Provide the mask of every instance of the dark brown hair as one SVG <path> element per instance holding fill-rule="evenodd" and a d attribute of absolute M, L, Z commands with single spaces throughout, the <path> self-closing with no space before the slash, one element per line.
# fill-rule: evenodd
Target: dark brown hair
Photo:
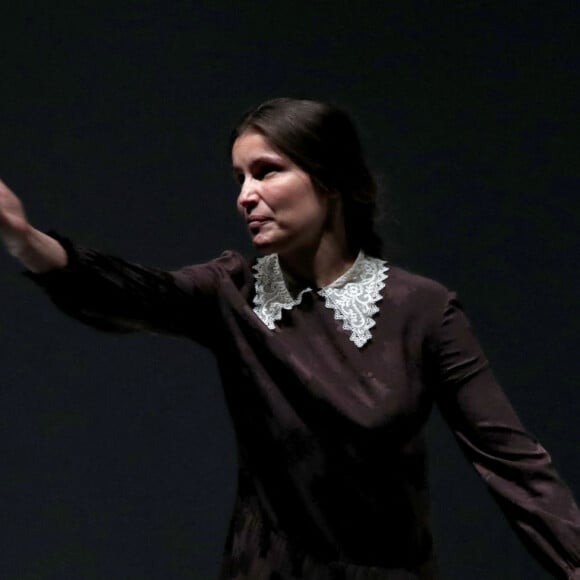
<path fill-rule="evenodd" d="M 360 248 L 369 255 L 380 257 L 383 243 L 374 228 L 377 211 L 377 186 L 364 158 L 359 138 L 355 126 L 346 113 L 333 105 L 317 101 L 286 98 L 277 98 L 265 102 L 245 114 L 231 134 L 230 149 L 236 139 L 248 130 L 254 130 L 262 134 L 272 146 L 290 159 L 309 175 L 314 185 L 321 192 L 338 192 L 342 198 L 345 229 L 350 250 L 355 254 Z"/>

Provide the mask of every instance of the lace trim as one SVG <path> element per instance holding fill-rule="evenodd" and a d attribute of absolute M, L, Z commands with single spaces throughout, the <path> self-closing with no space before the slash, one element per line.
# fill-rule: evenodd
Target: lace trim
<path fill-rule="evenodd" d="M 336 320 L 343 320 L 343 329 L 351 332 L 350 338 L 360 349 L 372 336 L 370 330 L 376 323 L 373 316 L 380 310 L 376 303 L 382 299 L 380 292 L 385 286 L 388 268 L 383 260 L 360 253 L 352 267 L 342 276 L 330 285 L 318 291 L 319 295 L 325 297 L 325 306 L 334 310 Z"/>
<path fill-rule="evenodd" d="M 254 311 L 269 329 L 275 329 L 275 321 L 281 319 L 283 309 L 289 310 L 301 303 L 303 294 L 312 290 L 308 287 L 301 291 L 295 299 L 291 295 L 287 289 L 279 262 L 277 254 L 271 254 L 258 259 L 254 267 L 255 288 L 256 292 L 254 299 Z"/>
<path fill-rule="evenodd" d="M 380 292 L 384 288 L 389 269 L 384 260 L 367 256 L 361 251 L 349 270 L 331 284 L 317 291 L 317 294 L 325 298 L 325 307 L 334 310 L 335 320 L 343 320 L 343 329 L 350 333 L 350 339 L 360 349 L 372 336 L 370 330 L 376 323 L 372 317 L 380 310 L 377 304 L 382 298 Z M 311 292 L 312 288 L 305 288 L 294 299 L 287 288 L 277 255 L 271 254 L 258 259 L 254 269 L 255 286 L 256 294 L 254 298 L 254 312 L 269 329 L 275 329 L 275 322 L 281 319 L 283 310 L 289 310 L 301 303 L 304 293 Z"/>

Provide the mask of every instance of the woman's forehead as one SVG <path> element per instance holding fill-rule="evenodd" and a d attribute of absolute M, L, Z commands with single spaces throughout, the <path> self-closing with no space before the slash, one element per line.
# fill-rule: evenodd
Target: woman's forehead
<path fill-rule="evenodd" d="M 241 134 L 234 142 L 232 149 L 232 162 L 234 167 L 249 164 L 259 159 L 279 159 L 284 158 L 284 155 L 272 146 L 266 137 L 260 132 L 253 130 L 249 130 Z"/>

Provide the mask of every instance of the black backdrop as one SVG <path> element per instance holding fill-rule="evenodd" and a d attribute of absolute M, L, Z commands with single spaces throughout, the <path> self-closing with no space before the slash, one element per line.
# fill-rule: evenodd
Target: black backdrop
<path fill-rule="evenodd" d="M 578 271 L 579 228 L 580 28 L 576 2 L 407 2 L 397 8 L 386 2 L 165 2 L 147 0 L 111 3 L 51 2 L 0 9 L 0 176 L 24 197 L 31 219 L 41 228 L 55 228 L 82 242 L 145 264 L 169 267 L 210 259 L 227 247 L 250 250 L 233 207 L 236 193 L 227 160 L 227 138 L 231 126 L 246 108 L 274 95 L 304 96 L 336 101 L 356 117 L 372 164 L 383 177 L 393 218 L 383 223 L 384 234 L 397 240 L 396 263 L 440 280 L 459 292 L 497 373 L 528 429 L 539 436 L 572 489 L 580 490 L 578 359 L 580 275 Z M 54 310 L 6 255 L 0 258 L 0 522 L 0 577 L 10 579 L 214 579 L 234 491 L 235 448 L 213 363 L 200 347 L 170 338 L 109 336 L 89 330 Z M 541 579 L 549 577 L 528 556 L 436 415 L 431 428 L 434 517 L 437 544 L 445 579 Z"/>

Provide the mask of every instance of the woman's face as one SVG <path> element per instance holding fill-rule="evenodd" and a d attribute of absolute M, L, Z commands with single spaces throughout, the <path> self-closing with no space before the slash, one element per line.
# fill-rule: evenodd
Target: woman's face
<path fill-rule="evenodd" d="M 308 174 L 301 169 L 288 158 L 273 148 L 262 134 L 254 131 L 246 131 L 234 143 L 232 150 L 232 158 L 234 173 L 241 189 L 237 200 L 237 207 L 245 220 L 254 246 L 264 253 L 276 253 L 283 255 L 316 247 L 325 229 L 328 213 L 329 196 L 316 190 Z"/>

